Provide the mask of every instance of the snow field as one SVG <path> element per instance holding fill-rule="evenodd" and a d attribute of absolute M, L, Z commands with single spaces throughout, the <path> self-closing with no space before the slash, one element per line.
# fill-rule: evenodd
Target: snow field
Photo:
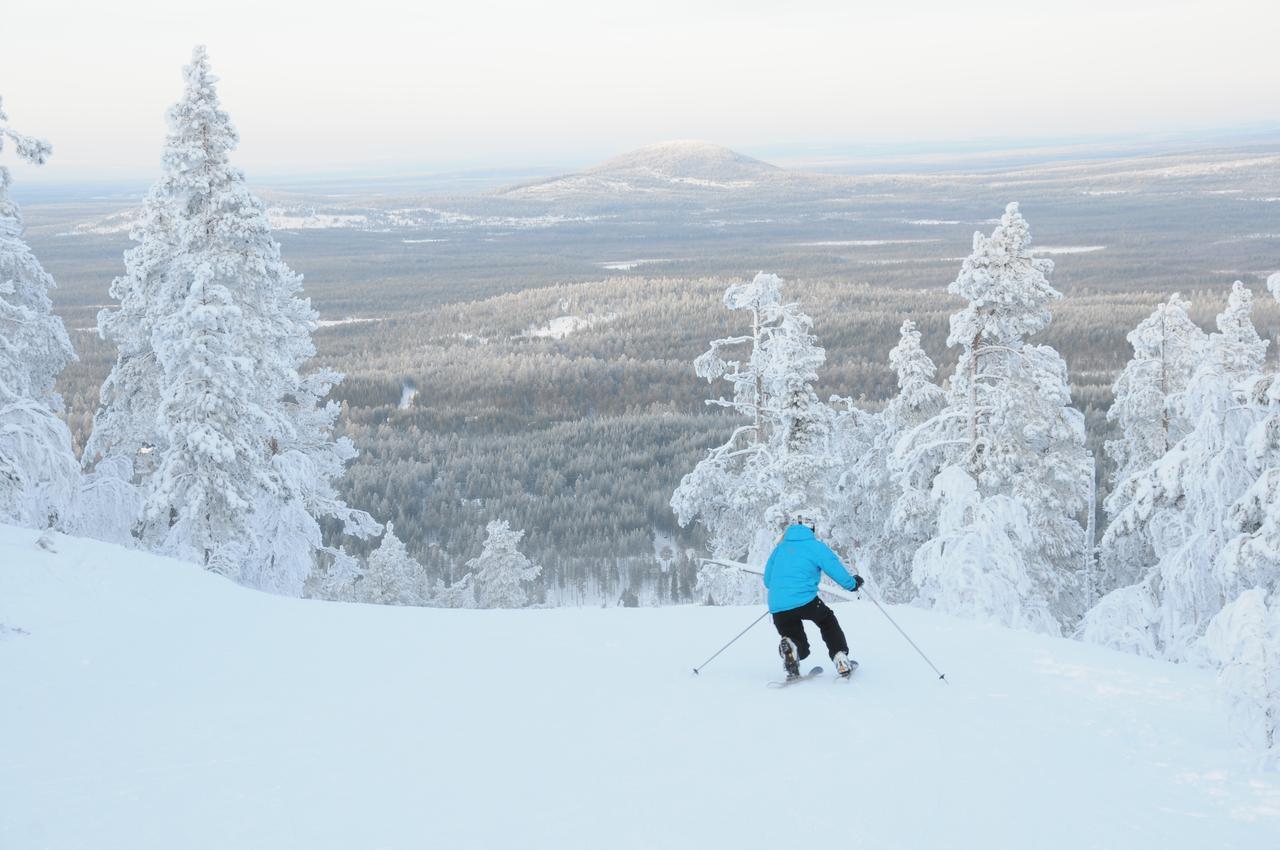
<path fill-rule="evenodd" d="M 763 621 L 695 678 L 689 671 L 759 614 L 755 608 L 582 609 L 469 611 L 371 606 L 288 599 L 247 590 L 189 565 L 90 541 L 58 537 L 58 555 L 34 548 L 35 532 L 0 526 L 0 621 L 10 629 L 0 636 L 0 844 L 5 850 L 263 848 L 769 848 L 814 842 L 854 848 L 1270 848 L 1280 843 L 1280 776 L 1259 772 L 1232 740 L 1208 672 L 906 608 L 889 610 L 949 676 L 944 686 L 872 605 L 864 601 L 836 605 L 861 667 L 850 684 L 826 678 L 779 691 L 764 686 L 780 674 L 773 629 Z"/>

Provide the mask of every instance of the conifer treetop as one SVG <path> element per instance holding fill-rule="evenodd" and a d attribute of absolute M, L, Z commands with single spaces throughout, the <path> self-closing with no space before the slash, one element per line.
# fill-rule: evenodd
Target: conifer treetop
<path fill-rule="evenodd" d="M 1020 213 L 1017 202 L 1009 203 L 999 223 L 988 238 L 979 232 L 974 234 L 973 251 L 964 261 L 957 277 L 948 287 L 948 292 L 969 301 L 968 307 L 953 316 L 947 345 L 962 345 L 970 343 L 980 335 L 987 344 L 1008 344 L 1043 329 L 1051 322 L 1047 304 L 1062 296 L 1046 279 L 1053 269 L 1052 260 L 1033 257 L 1030 252 L 1031 235 L 1027 222 Z"/>
<path fill-rule="evenodd" d="M 202 45 L 194 47 L 191 63 L 184 68 L 184 92 L 182 98 L 169 109 L 166 115 L 170 130 L 163 156 L 164 171 L 170 175 L 193 174 L 206 167 L 222 168 L 228 166 L 229 153 L 238 145 L 239 137 L 226 112 L 221 108 L 216 86 L 218 78 L 212 73 L 206 48 Z M 193 189 L 209 189 L 207 185 L 195 185 Z"/>
<path fill-rule="evenodd" d="M 1241 282 L 1236 280 L 1229 295 L 1227 307 L 1217 316 L 1218 333 L 1210 335 L 1210 346 L 1217 360 L 1217 365 L 1226 375 L 1239 378 L 1255 374 L 1261 369 L 1269 342 L 1260 337 L 1252 321 L 1253 292 Z"/>

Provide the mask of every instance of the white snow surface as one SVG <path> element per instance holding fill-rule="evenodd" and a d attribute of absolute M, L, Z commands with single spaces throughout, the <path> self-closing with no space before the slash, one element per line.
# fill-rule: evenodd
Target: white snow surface
<path fill-rule="evenodd" d="M 1034 255 L 1039 255 L 1043 254 L 1052 255 L 1056 255 L 1090 253 L 1106 250 L 1106 246 L 1092 245 L 1087 246 L 1034 246 L 1030 249 L 1030 253 Z"/>
<path fill-rule="evenodd" d="M 551 319 L 544 325 L 535 327 L 531 326 L 519 336 L 529 338 L 536 338 L 563 339 L 575 332 L 602 324 L 608 324 L 617 320 L 617 316 L 614 312 L 601 315 L 591 314 L 584 317 L 571 315 L 562 316 Z"/>
<path fill-rule="evenodd" d="M 763 622 L 695 677 L 689 671 L 758 615 L 755 608 L 584 609 L 463 611 L 319 602 L 263 595 L 183 563 L 96 542 L 55 535 L 55 554 L 35 547 L 38 532 L 0 525 L 0 845 L 4 850 L 282 848 L 717 848 L 840 847 L 1227 850 L 1280 846 L 1280 774 L 1259 771 L 1233 741 L 1208 672 L 1059 639 L 966 622 L 911 608 L 887 609 L 949 674 L 942 684 L 866 600 L 835 605 L 861 667 L 850 684 L 826 678 L 777 691 L 764 686 L 779 675 L 775 633 Z"/>

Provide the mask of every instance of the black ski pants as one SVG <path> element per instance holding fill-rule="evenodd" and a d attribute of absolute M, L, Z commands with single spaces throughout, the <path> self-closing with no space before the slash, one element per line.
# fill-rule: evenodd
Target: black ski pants
<path fill-rule="evenodd" d="M 820 598 L 816 598 L 803 606 L 773 614 L 772 618 L 779 635 L 791 639 L 796 644 L 798 651 L 798 659 L 802 660 L 809 656 L 810 648 L 803 621 L 808 620 L 814 622 L 818 627 L 830 657 L 841 651 L 848 653 L 848 645 L 844 634 L 833 611 Z"/>

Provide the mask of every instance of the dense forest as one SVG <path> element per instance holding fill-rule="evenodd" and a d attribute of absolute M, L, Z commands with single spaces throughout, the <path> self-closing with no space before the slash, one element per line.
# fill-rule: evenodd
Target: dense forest
<path fill-rule="evenodd" d="M 431 574 L 447 582 L 479 551 L 486 523 L 499 517 L 526 531 L 523 549 L 543 566 L 546 601 L 618 600 L 630 588 L 646 603 L 688 598 L 702 542 L 698 528 L 678 529 L 668 503 L 676 484 L 735 424 L 731 417 L 705 403 L 715 389 L 694 375 L 692 363 L 711 339 L 742 330 L 721 303 L 727 279 L 611 277 L 588 283 L 542 287 L 385 319 L 328 325 L 317 331 L 318 361 L 347 375 L 332 395 L 343 404 L 338 426 L 361 451 L 338 486 L 350 503 L 394 523 L 398 533 Z M 939 283 L 901 291 L 838 279 L 788 280 L 785 293 L 814 317 L 814 333 L 828 354 L 817 389 L 822 396 L 847 395 L 873 411 L 896 390 L 888 357 L 904 317 L 916 321 L 926 349 L 946 375 L 958 353 L 945 345 L 949 316 L 957 304 Z M 1052 306 L 1053 322 L 1034 339 L 1059 350 L 1068 364 L 1074 403 L 1086 415 L 1090 446 L 1098 462 L 1099 506 L 1105 497 L 1110 470 L 1102 446 L 1115 435 L 1105 416 L 1114 379 L 1132 353 L 1125 337 L 1165 295 L 1158 293 L 1073 293 Z M 87 437 L 98 388 L 113 353 L 91 333 L 76 336 L 81 361 L 65 370 L 60 381 L 78 445 Z M 1226 290 L 1185 292 L 1195 322 L 1210 329 Z M 1280 305 L 1259 298 L 1254 317 L 1259 328 L 1280 328 Z M 582 319 L 576 325 L 554 326 L 564 316 Z M 664 544 L 675 553 L 664 560 L 654 554 Z"/>

